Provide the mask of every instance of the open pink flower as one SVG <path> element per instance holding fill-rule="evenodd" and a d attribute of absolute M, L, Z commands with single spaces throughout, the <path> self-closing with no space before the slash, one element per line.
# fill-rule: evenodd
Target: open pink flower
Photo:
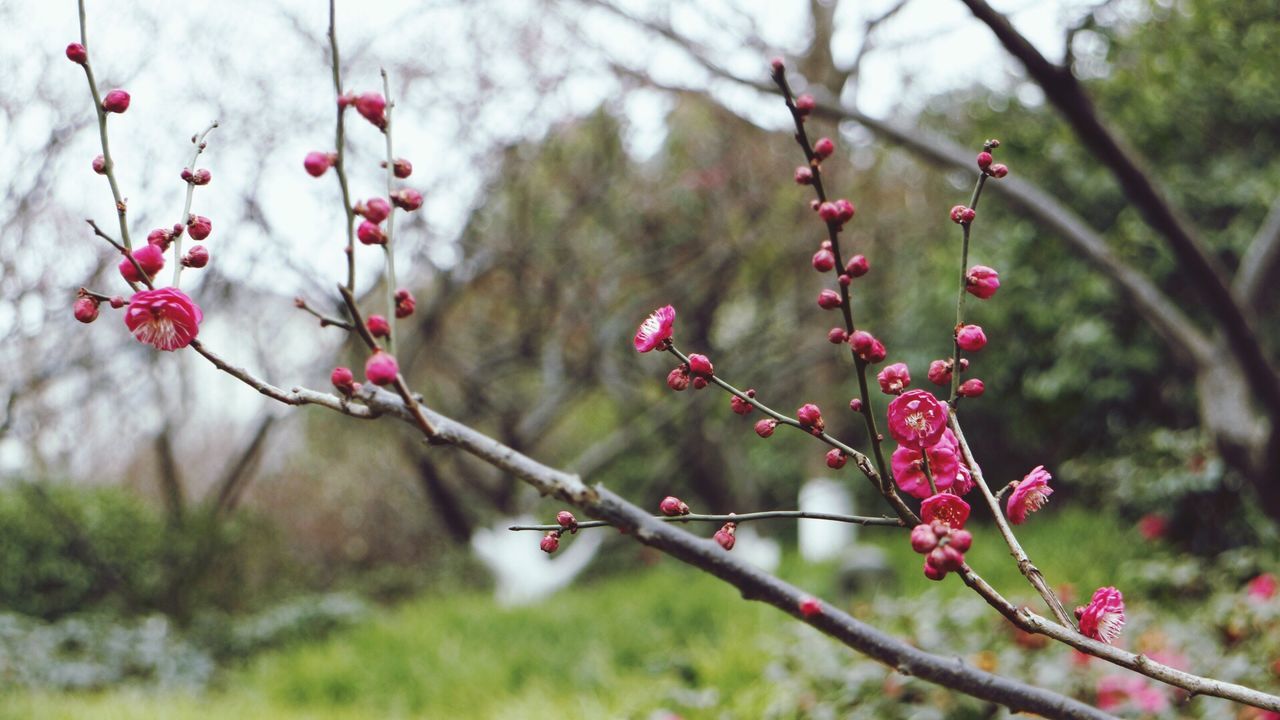
<path fill-rule="evenodd" d="M 1087 606 L 1077 608 L 1075 613 L 1078 620 L 1080 632 L 1086 636 L 1112 645 L 1120 635 L 1125 623 L 1125 611 L 1122 593 L 1114 587 L 1104 587 L 1096 590 L 1090 602 Z"/>
<path fill-rule="evenodd" d="M 1250 580 L 1246 587 L 1246 591 L 1249 598 L 1259 601 L 1266 601 L 1275 597 L 1278 589 L 1278 582 L 1276 576 L 1270 573 L 1262 573 Z"/>
<path fill-rule="evenodd" d="M 643 353 L 656 349 L 671 337 L 676 312 L 670 304 L 653 312 L 640 326 L 634 338 L 634 346 L 637 351 Z"/>
<path fill-rule="evenodd" d="M 1047 483 L 1053 477 L 1041 466 L 1037 466 L 1025 476 L 1012 492 L 1007 503 L 1006 513 L 1010 521 L 1016 525 L 1021 524 L 1025 521 L 1028 514 L 1041 508 L 1047 501 L 1053 490 Z"/>
<path fill-rule="evenodd" d="M 893 400 L 888 406 L 888 424 L 890 433 L 900 445 L 917 450 L 922 450 L 938 443 L 942 437 L 948 418 L 948 406 L 939 400 L 930 392 L 923 390 L 913 390 L 904 393 Z"/>
<path fill-rule="evenodd" d="M 921 505 L 921 518 L 926 523 L 938 522 L 957 530 L 962 529 L 970 514 L 970 506 L 961 498 L 951 493 L 941 492 L 925 500 Z"/>
<path fill-rule="evenodd" d="M 151 345 L 161 350 L 170 351 L 186 347 L 196 337 L 203 318 L 201 309 L 183 292 L 175 288 L 163 288 L 154 290 L 140 291 L 132 296 L 125 314 L 125 321 L 128 328 L 139 341 Z"/>
<path fill-rule="evenodd" d="M 923 470 L 923 458 L 927 456 L 934 483 L 939 491 L 949 491 L 958 495 L 967 494 L 974 486 L 968 468 L 964 466 L 954 434 L 948 428 L 939 442 L 922 453 L 909 447 L 901 446 L 892 454 L 891 462 L 894 478 L 902 491 L 917 498 L 924 499 L 933 494 Z"/>

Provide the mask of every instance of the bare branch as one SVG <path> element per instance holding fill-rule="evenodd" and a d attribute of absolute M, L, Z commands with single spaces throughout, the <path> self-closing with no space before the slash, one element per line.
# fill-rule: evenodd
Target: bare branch
<path fill-rule="evenodd" d="M 1276 199 L 1241 261 L 1235 278 L 1234 287 L 1236 294 L 1250 308 L 1257 310 L 1263 299 L 1263 293 L 1269 286 L 1267 281 L 1280 265 L 1280 199 Z"/>

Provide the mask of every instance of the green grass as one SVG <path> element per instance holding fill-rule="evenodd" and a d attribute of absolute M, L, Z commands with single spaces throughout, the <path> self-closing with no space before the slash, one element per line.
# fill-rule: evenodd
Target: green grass
<path fill-rule="evenodd" d="M 646 718 L 659 709 L 677 710 L 684 718 L 758 716 L 768 701 L 769 685 L 762 677 L 776 643 L 790 641 L 780 629 L 791 622 L 770 607 L 742 601 L 734 588 L 666 559 L 651 569 L 587 582 L 534 607 L 500 610 L 486 596 L 473 593 L 421 599 L 378 615 L 376 619 L 321 642 L 265 654 L 243 668 L 227 671 L 218 687 L 203 695 L 146 695 L 130 689 L 83 695 L 20 695 L 4 698 L 0 718 L 313 718 L 317 719 L 443 717 L 490 718 L 613 717 Z M 1028 551 L 1052 583 L 1071 579 L 1079 595 L 1116 581 L 1116 567 L 1149 547 L 1107 515 L 1071 512 L 1041 512 L 1020 534 Z M 968 559 L 975 568 L 1010 598 L 1037 606 L 994 528 L 980 527 Z M 958 582 L 931 583 L 916 571 L 922 560 L 910 550 L 902 531 L 868 529 L 860 537 L 885 549 L 895 567 L 904 568 L 899 583 L 869 592 L 915 594 L 931 588 L 948 595 L 969 592 Z M 813 592 L 826 594 L 834 584 L 831 567 L 805 566 L 789 556 L 782 574 Z M 689 698 L 698 698 L 709 707 L 700 711 Z"/>

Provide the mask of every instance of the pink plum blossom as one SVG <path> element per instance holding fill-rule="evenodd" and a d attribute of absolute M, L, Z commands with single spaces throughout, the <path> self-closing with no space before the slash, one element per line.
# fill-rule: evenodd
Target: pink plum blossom
<path fill-rule="evenodd" d="M 970 506 L 961 498 L 950 493 L 941 492 L 925 500 L 921 506 L 921 517 L 924 522 L 929 523 L 937 522 L 955 529 L 962 529 L 970 514 Z"/>
<path fill-rule="evenodd" d="M 1122 593 L 1114 587 L 1104 587 L 1096 590 L 1089 604 L 1076 609 L 1075 613 L 1079 623 L 1080 632 L 1086 636 L 1111 645 L 1120 635 L 1125 623 L 1125 610 Z"/>
<path fill-rule="evenodd" d="M 657 349 L 667 341 L 671 336 L 676 313 L 672 305 L 667 305 L 655 311 L 641 324 L 634 337 L 634 348 L 641 353 L 645 353 Z"/>
<path fill-rule="evenodd" d="M 949 410 L 946 403 L 939 401 L 932 393 L 922 390 L 913 390 L 904 393 L 893 400 L 888 406 L 888 425 L 890 433 L 899 444 L 915 450 L 922 450 L 938 443 L 941 439 L 946 428 Z"/>
<path fill-rule="evenodd" d="M 923 457 L 927 455 L 930 472 L 939 491 L 949 491 L 958 495 L 966 494 L 974 487 L 969 470 L 963 462 L 954 433 L 947 429 L 939 442 L 922 452 L 901 445 L 892 455 L 891 462 L 894 478 L 902 491 L 921 500 L 933 494 L 923 470 Z"/>
<path fill-rule="evenodd" d="M 1047 483 L 1053 478 L 1042 466 L 1037 466 L 1024 477 L 1018 484 L 1012 492 L 1006 505 L 1006 513 L 1010 521 L 1015 525 L 1022 524 L 1026 519 L 1028 514 L 1041 508 L 1047 501 L 1053 490 Z"/>
<path fill-rule="evenodd" d="M 185 347 L 197 336 L 203 317 L 201 309 L 183 292 L 174 287 L 136 292 L 130 300 L 125 316 L 126 325 L 138 341 L 152 345 L 160 350 L 171 351 Z"/>

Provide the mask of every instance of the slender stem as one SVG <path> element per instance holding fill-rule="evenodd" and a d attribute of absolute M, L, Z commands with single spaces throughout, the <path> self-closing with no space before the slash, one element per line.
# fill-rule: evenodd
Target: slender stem
<path fill-rule="evenodd" d="M 326 315 L 313 308 L 300 296 L 295 299 L 295 307 L 304 311 L 317 318 L 320 322 L 321 327 L 335 326 L 348 331 L 352 331 L 352 325 L 344 319 Z"/>
<path fill-rule="evenodd" d="M 86 13 L 84 0 L 78 0 L 79 18 L 81 44 L 86 48 L 87 60 L 82 64 L 93 99 L 98 120 L 101 147 L 103 151 L 104 167 L 103 173 L 107 178 L 113 195 L 119 223 L 121 240 L 127 254 L 132 248 L 127 222 L 127 200 L 122 197 L 114 171 L 115 167 L 110 150 L 107 129 L 107 114 L 103 106 L 102 99 L 92 69 L 92 53 L 88 52 Z M 141 277 L 146 277 L 146 273 L 141 273 Z"/>
<path fill-rule="evenodd" d="M 888 497 L 888 493 L 892 491 L 892 477 L 882 449 L 883 436 L 879 433 L 870 397 L 870 389 L 866 374 L 868 364 L 849 348 L 855 366 L 862 406 L 862 413 L 878 471 L 875 481 L 879 490 Z M 805 115 L 799 111 L 794 102 L 793 95 L 785 76 L 785 70 L 780 70 L 772 75 L 792 116 L 796 130 L 795 138 L 804 153 L 813 177 L 812 183 L 819 203 L 826 202 L 827 198 L 822 178 L 820 159 L 816 156 L 808 138 L 804 123 Z M 838 220 L 825 223 L 835 259 L 834 274 L 838 276 L 844 272 L 845 265 L 839 242 L 839 233 L 842 227 Z M 852 311 L 851 298 L 848 287 L 842 283 L 837 283 L 841 297 L 841 307 L 846 333 L 851 334 L 857 330 Z"/>
<path fill-rule="evenodd" d="M 996 524 L 1018 566 L 1020 571 L 1043 598 L 1058 621 L 1066 627 L 1074 629 L 1075 624 L 1036 566 L 1032 564 L 1010 527 L 1000 507 L 999 502 L 986 482 L 980 467 L 976 462 L 955 414 L 951 413 L 948 420 L 950 427 L 955 434 L 962 453 L 962 460 L 969 468 L 973 478 L 992 512 Z"/>
<path fill-rule="evenodd" d="M 395 293 L 397 284 L 394 261 L 393 234 L 396 206 L 391 202 L 394 182 L 394 160 L 391 118 L 394 103 L 390 94 L 388 73 L 383 67 L 381 74 L 386 102 L 385 116 L 386 120 L 383 130 L 385 139 L 387 162 L 387 198 L 391 208 L 386 219 L 385 242 L 383 246 L 386 260 L 386 279 L 387 320 L 389 331 L 386 341 L 388 352 L 393 351 L 395 335 L 396 315 Z"/>
<path fill-rule="evenodd" d="M 710 381 L 727 392 L 745 401 L 779 423 L 793 427 L 806 433 L 839 450 L 846 455 L 852 458 L 859 469 L 882 493 L 901 520 L 914 526 L 920 522 L 918 517 L 898 496 L 891 483 L 884 483 L 867 456 L 825 432 L 817 432 L 801 424 L 798 420 L 780 413 L 725 381 L 717 375 L 711 375 Z M 682 362 L 688 364 L 688 357 L 671 343 L 667 350 Z"/>
<path fill-rule="evenodd" d="M 950 403 L 954 411 L 959 395 L 961 350 L 958 340 L 959 329 L 964 325 L 964 308 L 966 296 L 968 257 L 970 244 L 971 222 L 961 223 L 962 231 L 962 246 L 957 307 L 957 317 L 953 341 L 952 376 Z M 980 172 L 968 208 L 976 210 L 983 189 L 988 176 L 984 172 Z"/>
<path fill-rule="evenodd" d="M 205 138 L 214 128 L 218 127 L 218 123 L 215 119 L 203 132 L 191 138 L 195 148 L 191 162 L 188 166 L 193 173 L 196 169 L 196 162 L 206 146 Z M 178 289 L 183 265 L 181 261 L 182 234 L 176 234 L 174 240 L 174 264 L 173 287 Z M 188 223 L 195 186 L 193 182 L 188 181 L 185 196 L 184 208 L 179 222 L 184 225 Z"/>
<path fill-rule="evenodd" d="M 105 302 L 109 303 L 111 299 L 111 296 L 81 287 L 77 292 L 77 296 L 90 297 L 101 302 Z M 126 299 L 125 303 L 127 306 L 128 302 Z"/>
<path fill-rule="evenodd" d="M 748 513 L 715 515 L 709 514 L 690 514 L 679 516 L 654 516 L 655 520 L 666 522 L 708 522 L 715 523 L 732 522 L 737 523 L 773 519 L 812 519 L 868 526 L 906 527 L 902 520 L 893 518 L 860 516 L 793 510 L 765 511 Z M 565 529 L 557 524 L 545 525 L 514 525 L 507 528 L 512 531 L 551 531 Z M 598 520 L 577 523 L 576 529 L 584 529 L 614 526 L 611 522 Z"/>
<path fill-rule="evenodd" d="M 937 487 L 931 471 L 928 459 L 928 449 L 926 449 L 921 451 L 921 456 L 922 470 L 929 484 L 931 495 L 937 495 L 938 493 Z"/>
<path fill-rule="evenodd" d="M 335 90 L 336 122 L 335 154 L 334 170 L 340 185 L 346 219 L 347 243 L 346 253 L 348 269 L 346 287 L 352 293 L 355 289 L 355 216 L 353 206 L 351 202 L 348 181 L 345 171 L 345 129 L 344 124 L 345 108 L 342 102 L 343 90 L 341 81 L 339 48 L 336 33 L 336 15 L 335 0 L 329 0 L 329 38 L 330 42 L 332 77 Z"/>

